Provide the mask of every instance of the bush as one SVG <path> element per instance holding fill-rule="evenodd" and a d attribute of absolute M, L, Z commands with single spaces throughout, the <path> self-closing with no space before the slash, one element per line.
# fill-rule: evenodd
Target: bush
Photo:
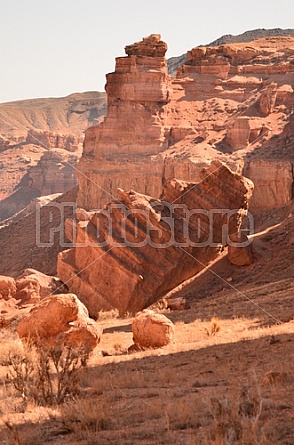
<path fill-rule="evenodd" d="M 25 348 L 23 353 L 17 353 L 10 355 L 9 362 L 8 380 L 21 395 L 24 400 L 32 400 L 37 404 L 42 406 L 60 404 L 68 397 L 73 397 L 79 393 L 81 376 L 83 370 L 87 366 L 88 355 L 72 348 L 63 345 L 42 349 L 38 347 L 30 345 Z"/>

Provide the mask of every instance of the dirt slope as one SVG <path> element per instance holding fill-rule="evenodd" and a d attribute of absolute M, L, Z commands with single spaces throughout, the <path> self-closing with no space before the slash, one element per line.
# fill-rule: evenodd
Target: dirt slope
<path fill-rule="evenodd" d="M 49 243 L 50 237 L 54 229 L 58 228 L 63 223 L 64 219 L 72 216 L 76 198 L 77 188 L 69 191 L 48 205 L 41 208 L 39 213 L 32 213 L 18 221 L 0 229 L 0 274 L 9 275 L 16 277 L 26 268 L 30 267 L 52 275 L 56 275 L 56 259 L 59 252 L 65 248 L 60 245 L 60 240 L 59 233 L 53 236 L 51 245 L 43 246 Z M 61 237 L 61 242 L 67 242 L 66 238 Z"/>

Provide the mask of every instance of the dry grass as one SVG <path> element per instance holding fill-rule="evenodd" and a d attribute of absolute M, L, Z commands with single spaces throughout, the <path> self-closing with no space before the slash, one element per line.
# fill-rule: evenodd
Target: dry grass
<path fill-rule="evenodd" d="M 109 316 L 99 322 L 104 331 L 101 343 L 90 360 L 81 380 L 81 394 L 72 400 L 68 400 L 51 414 L 40 411 L 40 407 L 25 403 L 6 382 L 7 360 L 3 360 L 0 369 L 2 380 L 0 395 L 0 408 L 3 416 L 17 432 L 20 445 L 43 444 L 51 442 L 57 445 L 68 443 L 78 444 L 127 445 L 141 444 L 198 445 L 274 445 L 278 444 L 291 445 L 294 434 L 292 393 L 294 389 L 292 364 L 285 361 L 285 357 L 293 355 L 292 339 L 294 327 L 292 322 L 269 326 L 263 318 L 223 318 L 220 310 L 218 319 L 203 315 L 199 319 L 199 310 L 192 309 L 187 311 L 166 314 L 174 321 L 176 330 L 174 342 L 165 348 L 140 352 L 129 355 L 125 352 L 132 343 L 131 318 L 120 319 Z M 0 439 L 5 444 L 15 444 L 12 431 L 3 421 Z M 7 337 L 7 342 L 3 339 L 2 350 L 7 351 L 15 345 L 15 337 Z M 102 357 L 102 350 L 114 355 Z M 35 439 L 38 431 L 39 439 Z M 211 334 L 207 334 L 205 327 Z"/>

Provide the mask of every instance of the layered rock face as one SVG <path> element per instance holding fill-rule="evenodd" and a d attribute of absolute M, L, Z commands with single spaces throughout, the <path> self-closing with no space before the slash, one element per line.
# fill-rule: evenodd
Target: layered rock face
<path fill-rule="evenodd" d="M 65 135 L 47 131 L 35 130 L 32 129 L 28 131 L 26 142 L 29 144 L 40 145 L 48 149 L 57 148 L 62 148 L 68 151 L 73 152 L 78 151 L 78 145 L 82 142 L 82 138 L 78 136 L 72 135 Z"/>
<path fill-rule="evenodd" d="M 252 197 L 251 205 L 252 211 L 264 211 L 286 205 L 293 199 L 293 166 L 291 162 L 286 162 L 259 160 L 247 162 L 245 168 L 245 174 L 252 179 L 253 182 L 258 184 L 257 190 L 256 190 Z"/>
<path fill-rule="evenodd" d="M 132 191 L 128 192 L 118 191 L 118 200 L 110 202 L 104 210 L 90 212 L 88 221 L 75 222 L 67 219 L 66 230 L 67 236 L 76 247 L 60 254 L 58 260 L 58 277 L 67 284 L 71 292 L 75 292 L 94 317 L 100 309 L 118 308 L 121 314 L 128 312 L 134 313 L 149 306 L 175 287 L 198 272 L 217 256 L 222 245 L 226 244 L 228 233 L 236 233 L 246 212 L 253 187 L 251 182 L 239 175 L 234 173 L 221 163 L 215 161 L 209 168 L 201 172 L 201 183 L 189 183 L 177 180 L 170 180 L 164 185 L 161 200 Z"/>
<path fill-rule="evenodd" d="M 38 164 L 30 169 L 28 176 L 29 188 L 37 191 L 38 195 L 43 196 L 58 193 L 64 193 L 77 185 L 76 170 L 78 159 L 77 155 L 70 155 L 66 156 L 55 151 L 46 151 L 41 158 Z"/>
<path fill-rule="evenodd" d="M 269 37 L 249 43 L 226 44 L 215 47 L 197 47 L 189 51 L 183 65 L 178 70 L 176 80 L 167 76 L 164 55 L 167 46 L 157 35 L 153 35 L 140 42 L 126 47 L 127 57 L 117 58 L 115 72 L 107 75 L 108 115 L 99 127 L 92 127 L 86 132 L 83 157 L 79 164 L 79 185 L 78 205 L 86 209 L 101 208 L 116 195 L 116 188 L 131 189 L 159 198 L 162 184 L 172 176 L 187 181 L 198 181 L 201 169 L 209 164 L 211 160 L 218 159 L 238 171 L 248 164 L 248 154 L 253 155 L 250 161 L 251 167 L 256 162 L 255 171 L 266 156 L 264 152 L 256 150 L 269 144 L 273 138 L 280 138 L 285 143 L 291 139 L 284 131 L 293 106 L 294 64 L 294 39 L 290 37 Z M 281 149 L 273 154 L 273 160 L 288 162 L 289 152 Z M 261 183 L 264 196 L 263 209 L 266 201 L 272 203 L 270 189 L 265 189 Z M 253 174 L 252 179 L 256 185 L 254 195 L 259 193 L 259 174 Z M 256 212 L 259 199 L 257 194 L 251 209 Z M 284 205 L 285 198 L 275 200 L 276 206 Z M 246 168 L 246 175 L 250 176 L 254 168 Z M 288 184 L 289 179 L 287 174 L 283 181 Z"/>
<path fill-rule="evenodd" d="M 84 152 L 78 168 L 80 172 L 78 176 L 81 192 L 78 196 L 78 205 L 87 209 L 98 208 L 107 203 L 115 192 L 117 187 L 133 188 L 140 192 L 159 196 L 162 184 L 163 168 L 163 159 L 151 159 L 168 147 L 166 134 L 164 105 L 169 102 L 171 92 L 168 80 L 166 60 L 164 56 L 168 46 L 161 40 L 159 35 L 151 35 L 141 42 L 125 47 L 127 57 L 117 58 L 115 72 L 107 75 L 106 91 L 108 96 L 108 112 L 104 121 L 99 127 L 89 129 L 86 134 L 84 145 Z"/>

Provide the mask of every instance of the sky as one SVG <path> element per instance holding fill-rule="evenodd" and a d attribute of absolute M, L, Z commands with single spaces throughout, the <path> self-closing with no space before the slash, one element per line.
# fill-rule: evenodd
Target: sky
<path fill-rule="evenodd" d="M 120 0 L 0 0 L 0 103 L 16 100 L 41 97 L 61 97 L 75 92 L 94 91 L 104 91 L 105 74 L 114 70 L 115 57 L 124 56 L 124 47 L 153 33 L 160 34 L 169 47 L 167 57 L 177 56 L 198 45 L 208 43 L 225 34 L 240 34 L 247 30 L 258 28 L 294 28 L 294 0 Z"/>

